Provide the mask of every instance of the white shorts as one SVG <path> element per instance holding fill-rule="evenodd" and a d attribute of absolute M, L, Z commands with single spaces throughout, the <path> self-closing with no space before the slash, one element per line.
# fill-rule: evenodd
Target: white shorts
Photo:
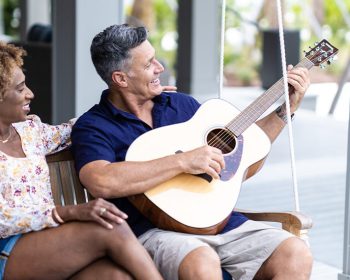
<path fill-rule="evenodd" d="M 166 280 L 178 280 L 178 269 L 180 264 L 187 254 L 199 247 L 204 246 L 209 246 L 215 250 L 219 256 L 221 261 L 221 266 L 236 280 L 251 280 L 255 275 L 264 262 L 283 241 L 294 236 L 287 231 L 259 222 L 248 220 L 240 226 L 230 231 L 220 235 L 196 235 L 166 231 L 158 229 L 151 229 L 139 237 L 140 241 L 150 254 L 159 270 Z"/>

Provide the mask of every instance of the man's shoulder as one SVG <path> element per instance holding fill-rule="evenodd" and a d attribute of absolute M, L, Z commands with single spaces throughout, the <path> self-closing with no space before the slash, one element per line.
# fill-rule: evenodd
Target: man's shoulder
<path fill-rule="evenodd" d="M 106 118 L 106 114 L 101 109 L 98 105 L 94 105 L 94 106 L 84 113 L 79 117 L 75 124 L 75 128 L 77 126 L 89 124 L 92 125 L 97 124 L 97 125 L 102 123 L 100 122 L 104 122 Z"/>

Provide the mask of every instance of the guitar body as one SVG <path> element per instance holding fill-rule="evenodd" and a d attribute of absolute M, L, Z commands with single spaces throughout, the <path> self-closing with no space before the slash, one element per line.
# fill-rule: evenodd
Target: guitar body
<path fill-rule="evenodd" d="M 223 228 L 235 205 L 248 167 L 265 157 L 269 152 L 271 145 L 269 138 L 257 125 L 253 124 L 241 135 L 237 138 L 234 150 L 224 155 L 226 167 L 222 172 L 220 179 L 215 179 L 196 176 L 189 174 L 181 174 L 161 184 L 141 195 L 130 196 L 130 201 L 147 217 L 157 226 L 164 229 L 201 234 L 215 234 Z M 138 137 L 129 148 L 126 157 L 126 161 L 145 161 L 159 158 L 181 152 L 192 150 L 208 143 L 208 133 L 214 129 L 222 128 L 236 115 L 241 112 L 227 102 L 219 99 L 213 99 L 204 103 L 190 120 L 186 122 L 163 127 L 152 130 Z"/>
<path fill-rule="evenodd" d="M 237 201 L 242 183 L 250 166 L 264 158 L 269 152 L 271 145 L 269 138 L 254 122 L 275 102 L 284 94 L 284 80 L 280 79 L 268 90 L 260 96 L 242 112 L 238 110 L 229 103 L 219 99 L 213 99 L 204 103 L 189 121 L 152 130 L 138 137 L 131 145 L 126 156 L 127 161 L 145 161 L 159 158 L 177 153 L 191 150 L 207 144 L 221 149 L 224 155 L 226 166 L 220 175 L 220 179 L 213 179 L 205 173 L 200 176 L 188 174 L 181 174 L 161 184 L 141 195 L 136 195 L 129 198 L 136 207 L 158 227 L 169 230 L 199 234 L 216 234 L 224 227 Z M 306 57 L 295 67 L 305 67 L 309 69 L 324 62 L 329 62 L 339 51 L 327 41 L 323 40 L 306 53 Z"/>

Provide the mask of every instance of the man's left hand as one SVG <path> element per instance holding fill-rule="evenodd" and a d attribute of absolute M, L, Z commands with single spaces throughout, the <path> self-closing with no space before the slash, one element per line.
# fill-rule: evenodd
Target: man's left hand
<path fill-rule="evenodd" d="M 304 95 L 310 84 L 309 70 L 303 67 L 293 67 L 292 65 L 288 65 L 287 71 L 288 83 L 290 85 L 289 90 L 290 112 L 293 113 L 296 111 L 300 104 L 304 96 Z"/>

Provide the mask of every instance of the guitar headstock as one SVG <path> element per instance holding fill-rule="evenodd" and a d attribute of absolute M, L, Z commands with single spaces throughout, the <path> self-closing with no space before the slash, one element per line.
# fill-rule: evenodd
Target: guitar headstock
<path fill-rule="evenodd" d="M 309 59 L 315 66 L 323 66 L 322 63 L 327 62 L 329 65 L 332 60 L 333 60 L 335 55 L 338 53 L 338 49 L 331 45 L 327 40 L 323 39 L 322 41 L 316 44 L 316 46 L 309 51 L 305 53 L 305 57 Z"/>

